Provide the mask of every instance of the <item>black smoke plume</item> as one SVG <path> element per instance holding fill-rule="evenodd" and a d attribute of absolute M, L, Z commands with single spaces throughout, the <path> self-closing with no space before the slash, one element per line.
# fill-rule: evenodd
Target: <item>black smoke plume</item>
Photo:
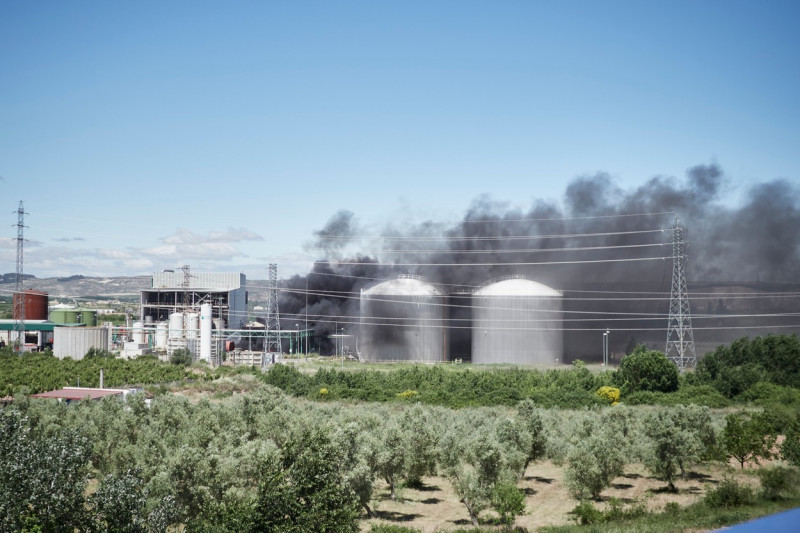
<path fill-rule="evenodd" d="M 382 231 L 382 252 L 350 255 L 353 259 L 343 260 L 344 253 L 360 243 L 361 232 L 352 212 L 340 211 L 319 231 L 309 249 L 320 251 L 322 259 L 308 276 L 297 276 L 287 281 L 287 287 L 299 292 L 285 292 L 280 304 L 282 313 L 320 317 L 315 327 L 319 335 L 334 331 L 337 315 L 347 322 L 358 315 L 358 299 L 351 298 L 374 279 L 385 279 L 401 274 L 415 274 L 430 282 L 441 284 L 449 291 L 467 291 L 494 278 L 517 274 L 574 295 L 586 291 L 644 291 L 669 294 L 672 271 L 672 226 L 675 215 L 688 229 L 687 279 L 696 286 L 715 286 L 758 282 L 778 285 L 800 281 L 800 188 L 781 178 L 750 187 L 742 205 L 733 206 L 722 201 L 729 183 L 718 164 L 689 167 L 684 179 L 659 175 L 632 189 L 621 188 L 605 173 L 576 177 L 566 186 L 562 205 L 535 200 L 527 210 L 511 208 L 484 195 L 475 200 L 459 223 L 451 225 L 436 221 L 409 225 L 401 221 Z M 661 333 L 615 335 L 619 350 L 644 339 L 660 349 L 658 338 L 666 338 L 666 323 L 641 323 L 651 329 L 661 327 Z M 577 302 L 564 305 L 600 313 L 621 307 L 617 302 Z M 667 314 L 668 302 L 649 303 L 646 311 Z M 575 357 L 589 349 L 581 341 L 571 348 Z M 697 302 L 695 310 L 711 309 L 707 303 Z M 640 303 L 636 311 L 646 312 Z M 565 330 L 565 342 L 571 334 Z"/>

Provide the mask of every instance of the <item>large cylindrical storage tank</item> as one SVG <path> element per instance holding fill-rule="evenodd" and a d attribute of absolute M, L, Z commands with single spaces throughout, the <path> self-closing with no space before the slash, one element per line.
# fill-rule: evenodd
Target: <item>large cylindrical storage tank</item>
<path fill-rule="evenodd" d="M 144 328 L 144 323 L 140 321 L 136 321 L 133 325 L 133 330 L 132 341 L 137 344 L 146 344 L 146 334 Z"/>
<path fill-rule="evenodd" d="M 84 324 L 88 327 L 95 327 L 97 324 L 97 313 L 95 310 L 83 309 L 78 310 L 80 317 L 80 323 Z"/>
<path fill-rule="evenodd" d="M 563 359 L 562 293 L 540 283 L 519 278 L 513 278 L 487 284 L 475 291 L 473 299 L 472 362 L 480 364 L 495 363 L 528 364 L 555 364 Z"/>
<path fill-rule="evenodd" d="M 361 358 L 370 361 L 404 361 L 439 362 L 447 360 L 446 319 L 446 309 L 444 295 L 433 285 L 412 277 L 401 278 L 380 283 L 362 291 L 360 302 L 360 327 L 357 346 Z"/>
<path fill-rule="evenodd" d="M 212 308 L 211 304 L 204 304 L 201 306 L 199 319 L 200 323 L 200 359 L 209 362 L 211 361 L 212 343 L 212 329 L 213 323 Z"/>
<path fill-rule="evenodd" d="M 55 309 L 50 312 L 50 316 L 49 320 L 57 324 L 79 324 L 79 314 L 77 310 L 73 309 Z"/>
<path fill-rule="evenodd" d="M 25 290 L 21 292 L 13 294 L 13 319 L 22 318 L 17 316 L 18 305 L 21 299 L 24 306 L 25 320 L 47 320 L 48 316 L 48 296 L 45 292 L 33 290 Z"/>
<path fill-rule="evenodd" d="M 60 359 L 69 357 L 76 360 L 82 359 L 91 347 L 100 350 L 109 350 L 109 329 L 104 327 L 55 327 L 53 337 L 53 347 L 54 355 Z"/>
<path fill-rule="evenodd" d="M 198 313 L 191 312 L 186 314 L 186 338 L 199 338 L 199 317 Z"/>
<path fill-rule="evenodd" d="M 167 345 L 168 333 L 168 322 L 159 322 L 156 327 L 155 341 L 155 345 L 156 349 L 166 349 Z"/>
<path fill-rule="evenodd" d="M 169 338 L 174 339 L 183 338 L 184 334 L 184 318 L 183 313 L 179 312 L 170 314 L 169 320 Z"/>

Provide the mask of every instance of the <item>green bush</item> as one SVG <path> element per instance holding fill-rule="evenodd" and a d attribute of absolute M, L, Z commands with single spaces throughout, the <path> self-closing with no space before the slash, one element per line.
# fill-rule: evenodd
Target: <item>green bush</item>
<path fill-rule="evenodd" d="M 180 348 L 175 350 L 170 357 L 170 363 L 177 366 L 188 366 L 192 364 L 193 358 L 192 354 L 188 349 L 184 348 Z"/>
<path fill-rule="evenodd" d="M 787 499 L 796 493 L 798 484 L 798 475 L 797 471 L 778 466 L 759 469 L 758 474 L 761 484 L 763 498 L 774 501 L 783 499 Z"/>
<path fill-rule="evenodd" d="M 492 500 L 492 506 L 498 512 L 500 524 L 509 525 L 513 523 L 516 516 L 523 514 L 525 510 L 525 494 L 512 483 L 504 482 L 496 484 Z"/>
<path fill-rule="evenodd" d="M 390 524 L 372 524 L 369 533 L 421 533 L 421 530 L 414 528 L 407 527 L 394 525 Z"/>
<path fill-rule="evenodd" d="M 715 487 L 707 492 L 703 500 L 710 508 L 730 508 L 752 504 L 755 500 L 755 494 L 752 488 L 746 485 L 739 484 L 738 482 L 730 478 L 726 478 Z"/>
<path fill-rule="evenodd" d="M 648 350 L 644 345 L 638 345 L 631 354 L 624 357 L 620 363 L 619 368 L 614 377 L 616 383 L 622 390 L 624 395 L 638 391 L 672 392 L 678 389 L 679 377 L 677 366 L 673 363 L 661 352 L 654 350 Z"/>
<path fill-rule="evenodd" d="M 92 346 L 87 352 L 84 357 L 86 359 L 113 359 L 117 356 L 115 354 L 106 350 L 99 349 Z"/>
<path fill-rule="evenodd" d="M 800 388 L 800 339 L 795 335 L 779 335 L 772 334 L 762 337 L 742 338 L 727 346 L 721 346 L 704 357 L 697 365 L 697 378 L 711 384 L 727 397 L 732 398 L 744 394 L 761 382 L 766 382 L 786 387 Z M 764 394 L 760 390 L 757 395 Z"/>
<path fill-rule="evenodd" d="M 580 525 L 590 525 L 602 522 L 603 513 L 589 501 L 582 501 L 569 512 Z"/>
<path fill-rule="evenodd" d="M 677 391 L 670 393 L 647 391 L 641 390 L 625 395 L 622 402 L 628 405 L 662 405 L 666 406 L 687 405 L 691 404 L 713 408 L 723 408 L 729 406 L 731 402 L 723 395 L 713 387 L 709 385 L 685 385 Z"/>
<path fill-rule="evenodd" d="M 621 520 L 628 520 L 642 517 L 648 514 L 646 507 L 642 504 L 633 505 L 629 507 L 625 508 L 620 500 L 616 498 L 611 498 L 608 509 L 604 511 L 597 508 L 591 502 L 585 501 L 582 502 L 569 512 L 577 522 L 582 525 L 591 525 L 604 523 Z"/>
<path fill-rule="evenodd" d="M 794 466 L 800 468 L 800 418 L 797 418 L 786 430 L 785 438 L 781 446 L 780 454 L 782 459 Z"/>

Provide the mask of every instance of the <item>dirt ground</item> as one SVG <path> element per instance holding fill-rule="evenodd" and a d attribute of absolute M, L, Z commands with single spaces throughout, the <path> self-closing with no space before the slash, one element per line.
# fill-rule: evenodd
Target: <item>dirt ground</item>
<path fill-rule="evenodd" d="M 461 527 L 472 527 L 465 506 L 459 502 L 448 481 L 442 477 L 425 477 L 422 489 L 404 488 L 400 491 L 398 500 L 393 502 L 385 485 L 378 484 L 372 504 L 377 518 L 362 521 L 361 530 L 368 531 L 373 523 L 386 523 L 419 529 L 424 533 L 443 532 Z M 602 502 L 596 503 L 601 508 L 612 498 L 617 498 L 626 504 L 643 503 L 651 510 L 662 512 L 666 503 L 674 502 L 684 507 L 702 497 L 708 487 L 718 483 L 727 475 L 747 484 L 756 484 L 757 480 L 746 470 L 742 472 L 735 466 L 707 465 L 690 473 L 687 480 L 679 479 L 676 483 L 677 493 L 666 492 L 664 482 L 653 479 L 642 465 L 629 465 L 624 474 L 614 480 L 611 487 L 602 492 Z M 517 517 L 515 525 L 524 527 L 532 532 L 543 526 L 575 523 L 568 513 L 578 504 L 570 495 L 562 481 L 564 469 L 548 461 L 531 465 L 518 486 L 526 492 L 526 510 L 524 515 Z M 491 511 L 482 513 L 481 517 L 490 517 Z"/>

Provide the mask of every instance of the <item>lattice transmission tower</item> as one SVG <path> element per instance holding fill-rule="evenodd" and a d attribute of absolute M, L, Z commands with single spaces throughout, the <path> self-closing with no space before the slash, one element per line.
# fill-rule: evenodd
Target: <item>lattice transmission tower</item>
<path fill-rule="evenodd" d="M 696 358 L 686 277 L 686 252 L 687 246 L 685 241 L 686 227 L 680 224 L 676 215 L 673 227 L 673 269 L 667 339 L 665 353 L 668 358 L 675 363 L 681 373 L 686 368 L 696 366 Z"/>
<path fill-rule="evenodd" d="M 191 306 L 189 287 L 190 289 L 191 280 L 190 265 L 184 265 L 180 268 L 183 273 L 183 279 L 181 284 L 182 294 L 182 305 L 186 313 Z"/>
<path fill-rule="evenodd" d="M 20 354 L 24 351 L 25 335 L 25 308 L 26 300 L 23 291 L 23 261 L 24 239 L 24 217 L 25 213 L 22 200 L 21 200 L 17 211 L 18 221 L 16 225 L 17 229 L 17 247 L 16 270 L 16 283 L 13 315 L 15 319 L 14 326 L 16 341 L 16 352 Z"/>
<path fill-rule="evenodd" d="M 277 272 L 277 263 L 270 263 L 268 270 L 267 305 L 266 316 L 264 354 L 262 361 L 262 368 L 267 364 L 267 359 L 274 357 L 270 354 L 281 353 L 280 328 L 280 323 L 278 303 Z"/>

